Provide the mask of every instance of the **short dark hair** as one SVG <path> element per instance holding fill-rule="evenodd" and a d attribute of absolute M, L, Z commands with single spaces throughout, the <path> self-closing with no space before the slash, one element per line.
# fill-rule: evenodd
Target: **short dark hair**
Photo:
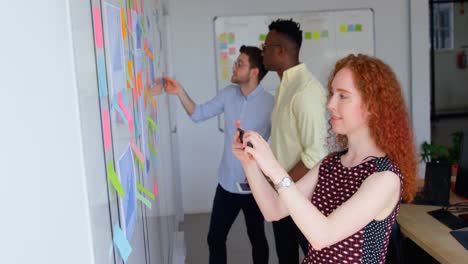
<path fill-rule="evenodd" d="M 258 47 L 252 46 L 248 46 L 242 45 L 239 50 L 240 52 L 246 54 L 249 58 L 249 63 L 251 68 L 257 68 L 259 69 L 258 80 L 258 84 L 263 79 L 267 72 L 263 64 L 263 59 L 262 52 Z"/>
<path fill-rule="evenodd" d="M 269 28 L 269 32 L 273 30 L 277 32 L 282 34 L 295 44 L 297 49 L 297 52 L 299 52 L 302 42 L 302 31 L 300 28 L 300 24 L 292 20 L 292 18 L 290 19 L 278 19 L 270 23 Z"/>

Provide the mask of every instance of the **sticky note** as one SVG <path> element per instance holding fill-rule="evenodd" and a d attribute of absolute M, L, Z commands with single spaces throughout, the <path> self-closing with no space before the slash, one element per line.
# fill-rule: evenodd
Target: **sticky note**
<path fill-rule="evenodd" d="M 220 42 L 225 42 L 227 40 L 226 37 L 226 33 L 224 32 L 220 34 L 219 39 Z"/>
<path fill-rule="evenodd" d="M 264 42 L 266 39 L 266 34 L 260 34 L 259 37 L 259 41 L 260 41 Z"/>
<path fill-rule="evenodd" d="M 121 24 L 122 38 L 125 40 L 127 36 L 126 27 L 125 16 L 125 12 L 123 8 L 121 8 L 120 11 L 121 20 Z"/>
<path fill-rule="evenodd" d="M 304 39 L 310 40 L 311 38 L 312 40 L 312 32 L 305 32 L 304 35 Z"/>
<path fill-rule="evenodd" d="M 228 52 L 221 52 L 221 59 L 226 59 L 227 61 L 228 57 Z"/>
<path fill-rule="evenodd" d="M 125 194 L 125 192 L 116 173 L 114 169 L 113 162 L 112 160 L 108 162 L 107 167 L 107 174 L 108 178 L 111 183 L 111 184 L 117 192 L 120 198 L 123 198 Z"/>
<path fill-rule="evenodd" d="M 220 45 L 220 49 L 223 50 L 228 48 L 227 45 L 227 43 L 225 42 L 221 42 Z"/>
<path fill-rule="evenodd" d="M 133 119 L 131 114 L 130 114 L 122 100 L 122 94 L 120 91 L 117 96 L 117 102 L 119 107 L 122 111 L 128 123 L 128 127 L 130 132 L 133 132 L 134 130 L 133 123 Z"/>
<path fill-rule="evenodd" d="M 104 109 L 104 110 L 102 113 L 103 133 L 105 150 L 107 150 L 110 148 L 111 144 L 110 126 L 110 122 L 109 113 L 107 109 Z"/>
<path fill-rule="evenodd" d="M 156 178 L 157 177 L 153 176 L 153 192 L 155 196 L 158 196 L 158 188 L 156 180 Z"/>
<path fill-rule="evenodd" d="M 228 35 L 228 43 L 230 44 L 234 44 L 235 42 L 235 34 L 232 32 L 231 31 Z"/>
<path fill-rule="evenodd" d="M 155 130 L 158 131 L 159 129 L 158 125 L 156 124 L 152 118 L 148 115 L 146 116 L 147 118 L 148 123 L 149 121 L 150 127 L 151 127 Z"/>
<path fill-rule="evenodd" d="M 362 24 L 356 24 L 354 29 L 355 29 L 356 32 L 361 32 L 362 30 Z"/>
<path fill-rule="evenodd" d="M 339 28 L 340 32 L 347 32 L 347 26 L 343 24 L 342 25 L 341 24 Z"/>
<path fill-rule="evenodd" d="M 320 39 L 321 33 L 322 32 L 316 31 L 312 33 L 312 39 L 316 40 Z"/>
<path fill-rule="evenodd" d="M 123 232 L 118 225 L 119 224 L 115 224 L 114 227 L 113 231 L 114 235 L 113 240 L 114 244 L 116 245 L 120 255 L 124 261 L 125 263 L 132 251 L 130 244 L 126 238 Z"/>
<path fill-rule="evenodd" d="M 148 145 L 150 149 L 150 151 L 155 157 L 156 159 L 158 155 L 156 150 L 154 148 L 152 144 L 150 143 L 152 142 L 148 142 Z"/>
<path fill-rule="evenodd" d="M 130 141 L 130 145 L 134 153 L 139 161 L 141 162 L 145 161 L 145 159 L 143 155 L 136 144 L 134 140 L 133 139 Z"/>
<path fill-rule="evenodd" d="M 321 37 L 324 38 L 328 38 L 328 30 L 323 30 L 321 33 Z"/>
<path fill-rule="evenodd" d="M 113 98 L 113 101 L 111 106 L 113 110 L 118 112 L 120 117 L 126 125 L 128 125 L 128 121 L 127 121 L 125 116 L 123 112 L 120 108 L 118 104 L 118 96 L 116 93 Z"/>
<path fill-rule="evenodd" d="M 96 7 L 93 7 L 93 20 L 94 32 L 95 44 L 97 48 L 102 48 L 103 46 L 103 40 L 102 25 L 100 13 L 100 8 Z"/>
<path fill-rule="evenodd" d="M 229 60 L 226 58 L 222 58 L 220 62 L 221 62 L 221 66 L 224 67 L 229 66 Z"/>
<path fill-rule="evenodd" d="M 103 54 L 99 54 L 97 58 L 97 66 L 98 80 L 98 84 L 99 94 L 101 97 L 109 95 L 107 93 L 107 81 L 105 67 L 105 61 L 104 56 Z"/>
<path fill-rule="evenodd" d="M 349 32 L 354 32 L 354 25 L 353 24 L 349 24 L 347 30 Z"/>
<path fill-rule="evenodd" d="M 144 187 L 140 182 L 137 182 L 137 189 L 141 192 L 145 194 L 150 198 L 154 200 L 155 199 L 154 194 L 150 192 L 150 191 L 145 188 Z"/>
<path fill-rule="evenodd" d="M 142 202 L 147 208 L 151 209 L 152 207 L 152 206 L 151 202 L 139 193 L 137 191 L 136 196 L 136 198 Z"/>
<path fill-rule="evenodd" d="M 229 50 L 229 55 L 235 55 L 237 50 L 236 47 L 230 47 Z"/>
<path fill-rule="evenodd" d="M 229 68 L 228 66 L 223 66 L 222 69 L 222 80 L 228 80 L 230 79 Z"/>

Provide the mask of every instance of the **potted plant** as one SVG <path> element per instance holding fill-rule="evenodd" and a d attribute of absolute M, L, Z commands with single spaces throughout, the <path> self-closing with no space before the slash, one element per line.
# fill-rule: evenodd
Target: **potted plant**
<path fill-rule="evenodd" d="M 423 189 L 424 196 L 428 203 L 436 205 L 448 205 L 449 203 L 450 182 L 451 174 L 451 164 L 449 160 L 449 149 L 445 146 L 423 142 L 421 152 L 422 159 L 426 164 L 426 168 L 424 184 L 424 191 Z"/>
<path fill-rule="evenodd" d="M 424 190 L 424 195 L 430 204 L 431 203 L 437 205 L 449 205 L 449 199 L 451 179 L 452 174 L 456 176 L 460 156 L 461 144 L 464 132 L 458 131 L 452 134 L 452 145 L 451 147 L 423 142 L 421 154 L 422 159 L 426 164 L 426 168 Z"/>

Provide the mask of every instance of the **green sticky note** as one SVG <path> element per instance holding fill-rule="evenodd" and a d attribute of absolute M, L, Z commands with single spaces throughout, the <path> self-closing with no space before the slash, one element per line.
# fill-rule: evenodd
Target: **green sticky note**
<path fill-rule="evenodd" d="M 304 39 L 310 40 L 311 38 L 312 40 L 312 32 L 305 32 L 304 35 Z"/>
<path fill-rule="evenodd" d="M 134 157 L 136 160 L 139 166 L 143 171 L 144 169 L 144 165 L 138 156 L 138 154 L 137 156 L 134 152 Z"/>
<path fill-rule="evenodd" d="M 362 25 L 360 24 L 356 24 L 355 27 L 355 31 L 357 32 L 361 32 L 362 30 Z"/>
<path fill-rule="evenodd" d="M 120 197 L 123 198 L 125 194 L 125 192 L 116 173 L 114 169 L 113 162 L 114 161 L 109 161 L 109 162 L 107 165 L 107 172 L 108 178 L 110 181 L 112 185 L 117 192 Z"/>
<path fill-rule="evenodd" d="M 143 204 L 150 209 L 152 208 L 152 206 L 151 202 L 139 193 L 137 191 L 136 196 L 136 198 L 142 202 Z"/>
<path fill-rule="evenodd" d="M 324 38 L 328 38 L 328 30 L 323 30 L 321 33 L 321 37 Z"/>
<path fill-rule="evenodd" d="M 151 143 L 152 142 L 148 142 L 149 147 L 152 154 L 156 157 L 158 157 L 157 151 L 156 151 Z"/>
<path fill-rule="evenodd" d="M 315 41 L 316 40 L 320 39 L 321 33 L 322 32 L 320 32 L 316 31 L 318 32 L 314 32 L 312 33 L 312 37 Z"/>
<path fill-rule="evenodd" d="M 228 34 L 228 43 L 230 44 L 234 44 L 235 42 L 235 34 L 231 32 Z"/>
<path fill-rule="evenodd" d="M 345 25 L 340 25 L 339 30 L 341 32 L 347 32 L 347 26 Z"/>
<path fill-rule="evenodd" d="M 154 200 L 155 198 L 153 193 L 152 193 L 141 185 L 140 182 L 137 182 L 137 189 L 142 192 L 146 194 L 149 197 Z"/>
<path fill-rule="evenodd" d="M 145 116 L 147 117 L 147 120 L 151 126 L 151 127 L 157 131 L 159 130 L 159 127 L 157 125 L 149 115 Z"/>
<path fill-rule="evenodd" d="M 261 41 L 265 41 L 266 39 L 266 34 L 260 34 L 259 37 L 260 42 Z"/>

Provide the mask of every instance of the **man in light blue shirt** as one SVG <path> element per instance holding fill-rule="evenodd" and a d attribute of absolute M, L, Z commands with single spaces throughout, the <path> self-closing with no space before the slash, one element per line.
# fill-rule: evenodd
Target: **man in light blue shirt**
<path fill-rule="evenodd" d="M 214 200 L 208 236 L 208 243 L 210 254 L 210 263 L 222 264 L 227 262 L 226 249 L 226 241 L 229 230 L 241 209 L 244 213 L 248 235 L 252 245 L 253 264 L 268 263 L 269 252 L 264 230 L 264 219 L 251 193 L 242 193 L 237 185 L 245 182 L 246 176 L 239 161 L 235 158 L 231 150 L 232 140 L 237 130 L 235 122 L 239 119 L 244 129 L 256 131 L 266 139 L 270 137 L 271 119 L 271 114 L 274 104 L 274 97 L 259 84 L 266 74 L 260 49 L 256 47 L 242 46 L 240 50 L 240 54 L 233 66 L 233 73 L 231 79 L 232 85 L 227 86 L 212 99 L 204 104 L 196 105 L 177 81 L 167 78 L 166 91 L 171 94 L 176 94 L 179 98 L 187 113 L 194 122 L 200 122 L 224 113 L 225 120 L 224 125 L 225 136 L 223 157 L 218 172 L 218 184 Z"/>

